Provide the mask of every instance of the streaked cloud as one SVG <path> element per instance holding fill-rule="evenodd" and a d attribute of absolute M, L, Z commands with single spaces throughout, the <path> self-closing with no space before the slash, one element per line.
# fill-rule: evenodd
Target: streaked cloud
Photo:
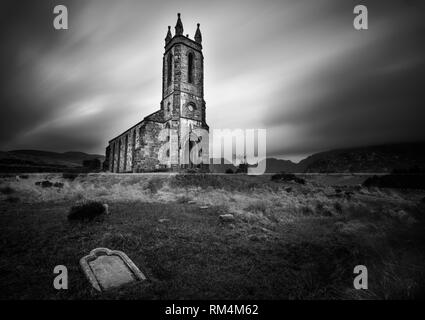
<path fill-rule="evenodd" d="M 205 61 L 205 99 L 207 103 L 207 121 L 211 128 L 266 128 L 268 132 L 268 154 L 285 158 L 297 159 L 310 153 L 328 149 L 378 143 L 425 139 L 422 122 L 425 112 L 423 106 L 424 94 L 420 84 L 424 76 L 425 58 L 422 41 L 425 25 L 422 15 L 424 5 L 419 1 L 363 1 L 369 8 L 369 30 L 360 33 L 352 28 L 354 1 L 269 1 L 251 0 L 213 1 L 81 1 L 61 1 L 69 10 L 69 31 L 56 31 L 52 28 L 54 0 L 44 0 L 33 4 L 22 1 L 7 1 L 2 3 L 0 13 L 0 33 L 4 50 L 0 53 L 2 72 L 0 135 L 0 149 L 28 148 L 64 151 L 73 150 L 102 153 L 108 140 L 139 121 L 146 115 L 158 109 L 161 98 L 161 74 L 164 39 L 168 25 L 175 26 L 176 12 L 181 12 L 186 33 L 193 37 L 197 22 L 201 22 Z"/>

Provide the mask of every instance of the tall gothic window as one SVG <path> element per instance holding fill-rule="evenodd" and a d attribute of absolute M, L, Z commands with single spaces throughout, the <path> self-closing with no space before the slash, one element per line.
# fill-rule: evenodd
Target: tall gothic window
<path fill-rule="evenodd" d="M 167 129 L 167 138 L 166 138 L 169 143 L 170 139 L 170 124 L 167 122 L 165 126 L 165 129 Z"/>
<path fill-rule="evenodd" d="M 191 53 L 189 53 L 188 58 L 188 81 L 189 83 L 193 83 L 193 54 Z"/>
<path fill-rule="evenodd" d="M 167 85 L 170 85 L 172 80 L 172 57 L 171 52 L 168 56 L 167 65 Z"/>
<path fill-rule="evenodd" d="M 128 141 L 129 136 L 127 133 L 125 136 L 124 156 L 124 165 L 123 163 L 124 169 L 122 170 L 127 171 L 127 167 L 128 153 Z"/>
<path fill-rule="evenodd" d="M 115 156 L 116 142 L 113 142 L 112 145 L 112 160 L 111 158 L 112 163 L 111 168 L 111 172 L 114 172 L 114 169 L 116 165 L 115 160 Z"/>

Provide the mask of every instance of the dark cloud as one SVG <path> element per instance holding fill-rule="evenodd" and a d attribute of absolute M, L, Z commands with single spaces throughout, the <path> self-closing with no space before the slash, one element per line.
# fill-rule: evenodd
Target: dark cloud
<path fill-rule="evenodd" d="M 316 72 L 311 72 L 308 79 L 290 84 L 284 90 L 293 94 L 288 100 L 290 105 L 277 101 L 269 107 L 263 119 L 267 127 L 280 127 L 291 126 L 296 128 L 297 136 L 292 141 L 276 142 L 272 136 L 268 143 L 268 152 L 284 156 L 305 155 L 328 149 L 384 143 L 425 140 L 425 130 L 422 124 L 425 113 L 423 106 L 425 95 L 423 88 L 425 73 L 425 49 L 422 39 L 425 29 L 422 14 L 418 13 L 417 2 L 404 3 L 398 2 L 382 8 L 375 5 L 369 6 L 370 19 L 369 30 L 362 34 L 347 30 L 347 42 L 351 41 L 355 46 L 337 58 L 317 68 Z"/>
<path fill-rule="evenodd" d="M 207 120 L 211 128 L 268 128 L 268 154 L 295 158 L 326 149 L 379 143 L 425 139 L 422 121 L 425 115 L 423 86 L 425 70 L 423 5 L 421 1 L 361 1 L 369 8 L 369 30 L 360 32 L 353 29 L 353 9 L 358 1 L 265 1 L 255 0 L 209 1 L 98 1 L 61 1 L 69 10 L 69 31 L 56 31 L 52 27 L 54 0 L 36 1 L 3 1 L 0 7 L 1 68 L 0 111 L 0 149 L 34 148 L 60 151 L 73 150 L 102 153 L 108 140 L 157 109 L 161 98 L 161 73 L 163 42 L 167 25 L 174 26 L 177 12 L 181 12 L 186 33 L 193 36 L 197 21 L 201 23 L 204 41 L 205 71 L 205 97 L 207 104 Z"/>
<path fill-rule="evenodd" d="M 37 75 L 38 60 L 62 44 L 62 36 L 52 28 L 52 14 L 56 1 L 25 2 L 11 1 L 4 1 L 1 6 L 0 35 L 2 46 L 0 53 L 0 64 L 2 72 L 0 74 L 0 103 L 1 107 L 0 128 L 0 145 L 7 145 L 11 141 L 39 122 L 48 119 L 50 114 L 49 110 L 55 107 L 54 102 L 45 98 L 45 93 L 52 88 L 43 86 L 44 79 Z M 69 0 L 61 3 L 67 4 L 69 11 L 75 7 Z M 57 100 L 62 99 L 57 96 Z"/>

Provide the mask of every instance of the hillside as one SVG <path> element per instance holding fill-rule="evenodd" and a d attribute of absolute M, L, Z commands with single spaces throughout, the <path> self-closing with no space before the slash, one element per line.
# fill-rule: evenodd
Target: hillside
<path fill-rule="evenodd" d="M 289 160 L 278 159 L 274 158 L 267 158 L 266 161 L 266 173 L 272 173 L 283 172 L 292 173 L 299 172 L 299 165 Z"/>
<path fill-rule="evenodd" d="M 297 163 L 287 160 L 272 158 L 267 158 L 266 173 L 286 172 L 291 173 L 348 173 L 352 172 L 377 173 L 382 173 L 394 171 L 425 172 L 425 142 L 418 143 L 404 143 L 331 150 L 314 154 Z M 48 172 L 79 171 L 83 170 L 83 160 L 99 159 L 102 163 L 105 157 L 103 155 L 89 154 L 81 152 L 66 152 L 62 153 L 34 150 L 16 150 L 7 152 L 0 151 L 0 172 Z M 210 169 L 212 173 L 224 173 L 229 170 L 235 172 L 237 168 L 232 165 L 229 161 L 222 159 L 221 164 L 211 165 Z"/>
<path fill-rule="evenodd" d="M 409 143 L 392 144 L 333 150 L 314 154 L 302 160 L 298 163 L 294 163 L 290 161 L 271 158 L 267 158 L 267 173 L 271 173 L 283 171 L 289 172 L 326 173 L 372 172 L 381 173 L 390 172 L 394 170 L 403 171 L 419 171 L 423 172 L 425 169 L 425 142 Z"/>
<path fill-rule="evenodd" d="M 81 152 L 70 152 L 60 153 L 36 150 L 15 150 L 6 152 L 0 151 L 0 172 L 8 173 L 11 172 L 51 172 L 74 171 L 79 171 L 83 170 L 83 161 L 87 160 L 98 159 L 102 162 L 104 161 L 104 155 L 88 154 Z"/>
<path fill-rule="evenodd" d="M 298 164 L 302 172 L 390 172 L 394 170 L 406 170 L 410 171 L 417 167 L 417 171 L 423 171 L 425 168 L 425 142 L 415 143 L 393 144 L 374 146 L 355 148 L 335 150 L 315 154 L 303 160 Z"/>
<path fill-rule="evenodd" d="M 216 159 L 210 159 L 210 164 L 209 169 L 211 173 L 216 173 L 220 174 L 224 173 L 229 172 L 229 171 L 236 172 L 237 168 L 231 162 L 226 159 L 222 158 L 218 158 Z"/>

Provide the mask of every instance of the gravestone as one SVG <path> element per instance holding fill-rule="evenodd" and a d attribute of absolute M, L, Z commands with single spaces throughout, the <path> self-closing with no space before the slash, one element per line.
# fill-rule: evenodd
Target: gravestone
<path fill-rule="evenodd" d="M 80 259 L 80 264 L 86 276 L 94 288 L 99 291 L 104 291 L 113 288 L 119 287 L 123 285 L 145 280 L 147 279 L 144 275 L 130 259 L 125 253 L 117 250 L 112 250 L 105 248 L 96 248 L 90 252 L 90 254 Z"/>

